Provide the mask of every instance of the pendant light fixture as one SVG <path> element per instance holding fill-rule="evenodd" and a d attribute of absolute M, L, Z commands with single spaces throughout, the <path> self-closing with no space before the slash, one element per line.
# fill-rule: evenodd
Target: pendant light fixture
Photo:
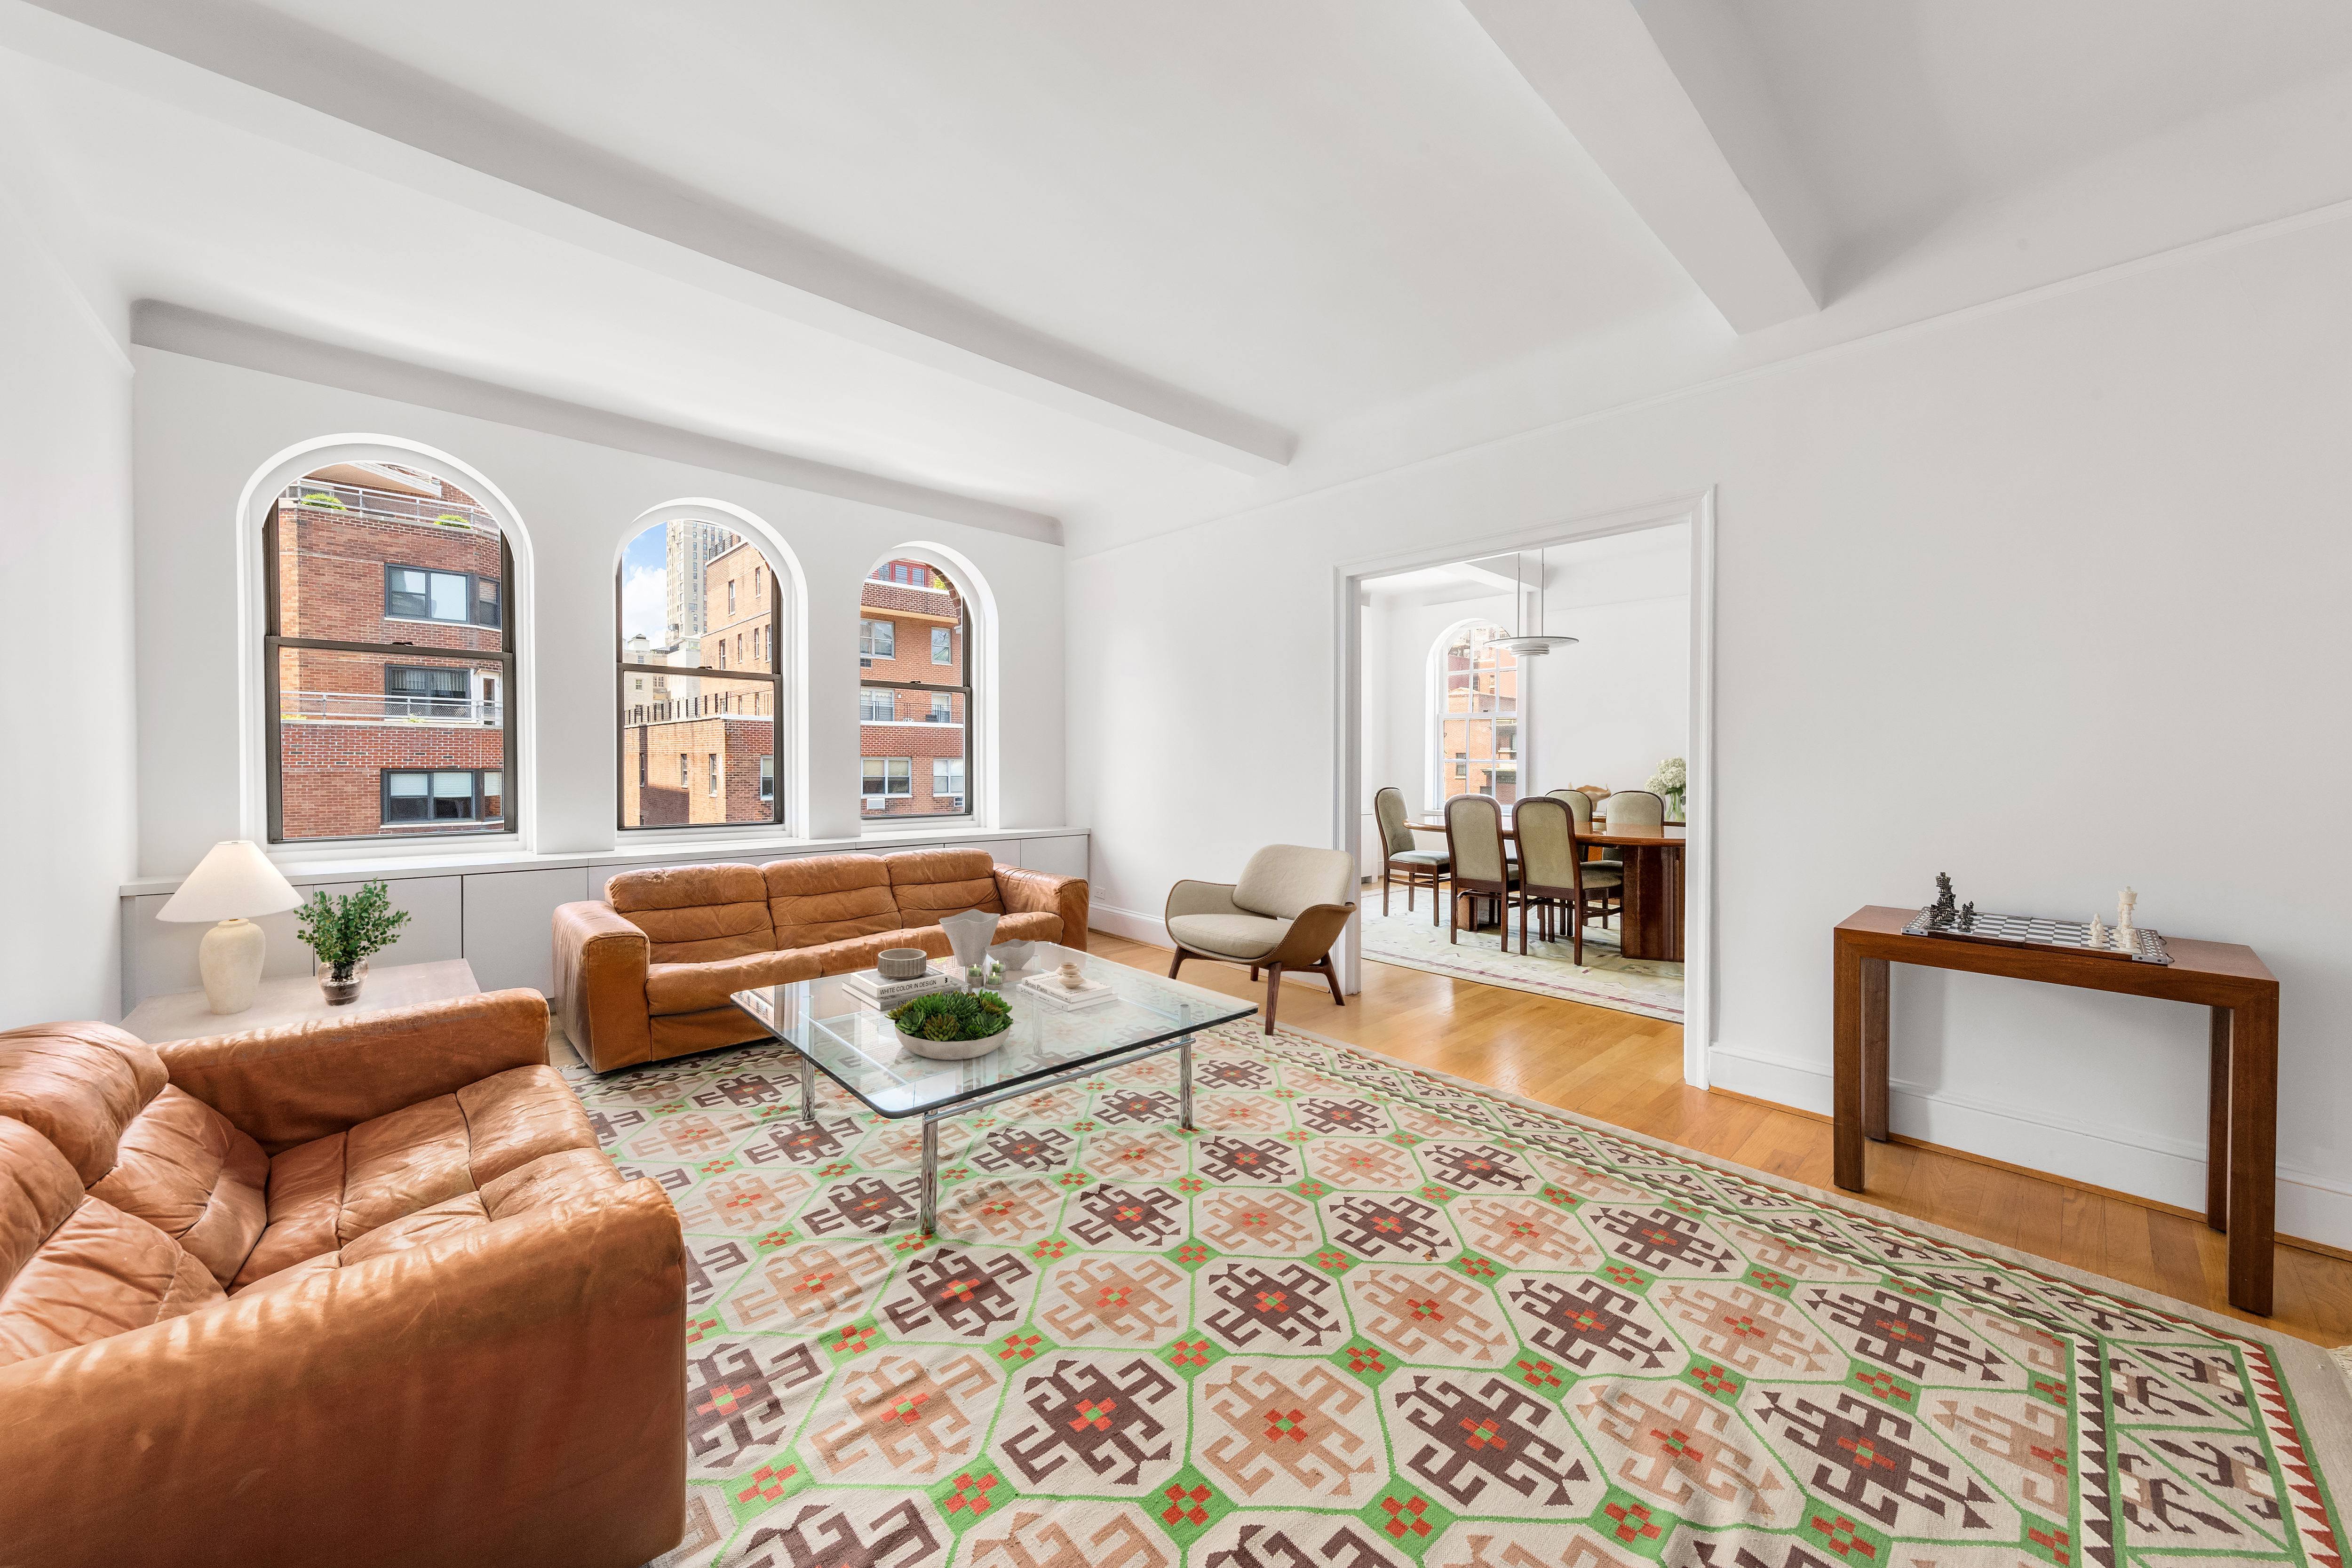
<path fill-rule="evenodd" d="M 1527 595 L 1522 574 L 1523 555 L 1514 552 L 1515 605 L 1515 636 L 1496 639 L 1491 646 L 1506 649 L 1521 658 L 1544 656 L 1557 648 L 1578 644 L 1579 638 L 1563 635 L 1549 635 L 1544 632 L 1547 582 L 1544 550 L 1538 550 L 1538 581 L 1536 586 L 1537 630 L 1531 634 L 1523 629 Z"/>

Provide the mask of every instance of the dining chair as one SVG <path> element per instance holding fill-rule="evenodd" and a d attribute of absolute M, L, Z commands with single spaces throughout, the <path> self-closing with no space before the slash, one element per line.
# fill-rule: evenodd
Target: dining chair
<path fill-rule="evenodd" d="M 1622 884 L 1622 871 L 1583 861 L 1572 805 L 1553 794 L 1521 802 L 1513 814 L 1522 868 L 1521 953 L 1528 951 L 1528 910 L 1534 906 L 1541 919 L 1546 940 L 1553 940 L 1552 916 L 1565 910 L 1570 931 L 1574 963 L 1582 965 L 1582 932 L 1591 899 Z"/>
<path fill-rule="evenodd" d="M 1664 803 L 1661 796 L 1647 791 L 1619 791 L 1608 797 L 1603 812 L 1610 830 L 1660 828 L 1664 823 Z"/>
<path fill-rule="evenodd" d="M 1610 873 L 1606 879 L 1594 879 L 1592 885 L 1599 889 L 1601 916 L 1605 926 L 1614 902 L 1622 902 L 1624 866 L 1612 847 L 1590 847 L 1580 845 L 1578 850 L 1589 871 Z M 1580 840 L 1592 832 L 1596 801 L 1590 786 L 1549 791 L 1549 797 L 1562 800 L 1573 815 L 1575 832 Z M 1596 857 L 1591 850 L 1597 847 L 1601 851 Z"/>
<path fill-rule="evenodd" d="M 1449 901 L 1449 943 L 1458 944 L 1460 908 L 1464 897 L 1473 898 L 1474 931 L 1476 928 L 1476 899 L 1488 898 L 1497 900 L 1501 932 L 1497 945 L 1507 950 L 1508 915 L 1519 880 L 1519 868 L 1505 857 L 1501 807 L 1495 797 L 1467 794 L 1451 798 L 1445 807 L 1446 836 L 1452 876 L 1452 896 Z"/>
<path fill-rule="evenodd" d="M 1450 865 L 1447 851 L 1417 849 L 1402 793 L 1391 785 L 1377 790 L 1374 798 L 1375 817 L 1384 844 L 1383 881 L 1383 916 L 1390 913 L 1390 890 L 1394 876 L 1402 871 L 1407 879 L 1409 913 L 1413 911 L 1415 889 L 1425 884 L 1433 890 L 1432 926 L 1437 923 L 1439 886 Z"/>

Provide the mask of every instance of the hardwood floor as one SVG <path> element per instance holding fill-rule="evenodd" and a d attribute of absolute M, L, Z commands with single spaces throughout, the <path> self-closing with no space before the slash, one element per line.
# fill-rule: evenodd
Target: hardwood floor
<path fill-rule="evenodd" d="M 1368 961 L 1362 994 L 1338 1007 L 1320 981 L 1284 984 L 1279 1021 L 1813 1186 L 1831 1187 L 1831 1127 L 1825 1119 L 1734 1095 L 1699 1090 L 1683 1083 L 1679 1025 Z M 2256 1319 L 2227 1306 L 2225 1239 L 2196 1218 L 1931 1149 L 1889 1143 L 1870 1146 L 1867 1202 L 2330 1346 L 2352 1342 L 2352 1261 L 2283 1246 L 2278 1250 L 2273 1318 Z M 1264 989 L 1240 967 L 1193 959 L 1181 978 L 1206 988 L 1260 1001 Z M 1164 975 L 1170 952 L 1097 931 L 1088 933 L 1093 952 Z"/>

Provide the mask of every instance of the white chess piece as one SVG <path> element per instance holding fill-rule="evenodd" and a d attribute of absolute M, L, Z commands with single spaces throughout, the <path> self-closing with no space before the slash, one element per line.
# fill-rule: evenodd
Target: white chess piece
<path fill-rule="evenodd" d="M 2084 945 L 2095 949 L 2104 949 L 2107 944 L 2107 931 L 2101 918 L 2095 912 L 2088 925 Z"/>
<path fill-rule="evenodd" d="M 2115 928 L 2114 945 L 2116 951 L 2137 954 L 2139 950 L 2137 929 L 2126 922 Z"/>
<path fill-rule="evenodd" d="M 2135 889 L 2127 886 L 2118 893 L 2118 928 L 2131 928 L 2135 925 L 2134 915 L 2137 897 Z"/>

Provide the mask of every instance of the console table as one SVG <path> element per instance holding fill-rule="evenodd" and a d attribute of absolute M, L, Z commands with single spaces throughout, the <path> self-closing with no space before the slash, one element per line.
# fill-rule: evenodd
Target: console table
<path fill-rule="evenodd" d="M 1865 1140 L 1885 1142 L 1888 1128 L 1889 964 L 1895 963 L 2016 978 L 2199 1005 L 2210 1008 L 2207 1224 L 2228 1236 L 2228 1300 L 2242 1311 L 2266 1316 L 2273 1310 L 2279 985 L 2252 949 L 2236 944 L 2164 938 L 2173 963 L 2163 966 L 2069 950 L 1902 934 L 1916 910 L 1870 906 L 1843 921 L 1834 931 L 1834 1184 L 1844 1191 L 1865 1192 Z"/>
<path fill-rule="evenodd" d="M 356 1002 L 341 1005 L 328 1005 L 314 976 L 307 975 L 266 979 L 259 984 L 252 1007 L 235 1015 L 214 1015 L 202 990 L 145 998 L 123 1021 L 125 1030 L 152 1045 L 353 1016 L 476 994 L 479 990 L 468 963 L 461 959 L 373 968 Z"/>

